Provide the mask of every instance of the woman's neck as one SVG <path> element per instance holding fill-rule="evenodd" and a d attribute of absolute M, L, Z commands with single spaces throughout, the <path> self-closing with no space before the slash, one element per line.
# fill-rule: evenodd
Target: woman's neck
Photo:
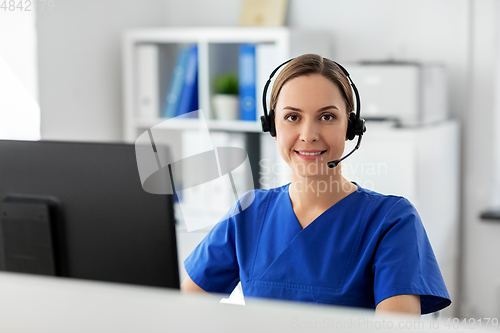
<path fill-rule="evenodd" d="M 357 190 L 357 186 L 347 180 L 340 174 L 340 173 L 335 175 L 330 175 L 310 177 L 301 177 L 292 173 L 292 181 L 289 187 L 289 193 L 292 204 L 295 211 L 300 210 L 304 211 L 306 210 L 323 212 L 324 211 L 348 195 Z"/>

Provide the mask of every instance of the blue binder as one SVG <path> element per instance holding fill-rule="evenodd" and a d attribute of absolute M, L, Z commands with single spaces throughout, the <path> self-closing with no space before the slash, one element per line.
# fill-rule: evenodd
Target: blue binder
<path fill-rule="evenodd" d="M 256 121 L 256 86 L 255 45 L 251 44 L 241 44 L 239 48 L 239 88 L 240 110 L 240 120 L 252 121 Z"/>
<path fill-rule="evenodd" d="M 185 46 L 184 48 L 180 49 L 178 54 L 177 61 L 172 77 L 169 90 L 166 96 L 163 110 L 162 117 L 168 118 L 172 118 L 176 116 L 177 111 L 184 82 L 185 75 L 189 51 Z"/>
<path fill-rule="evenodd" d="M 197 47 L 198 46 L 194 45 L 189 48 L 183 86 L 178 105 L 177 110 L 176 116 L 178 116 L 198 109 L 198 97 L 197 88 L 198 78 L 197 80 L 198 72 L 198 52 Z"/>

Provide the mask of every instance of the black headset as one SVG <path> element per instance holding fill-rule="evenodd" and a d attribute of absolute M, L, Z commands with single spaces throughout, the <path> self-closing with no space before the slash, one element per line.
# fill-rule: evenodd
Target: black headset
<path fill-rule="evenodd" d="M 360 113 L 361 107 L 359 94 L 355 85 L 346 69 L 338 63 L 334 61 L 333 62 L 341 69 L 348 79 L 354 92 L 356 100 L 356 112 L 350 112 L 349 117 L 348 126 L 346 136 L 349 140 L 353 140 L 358 135 L 358 140 L 356 146 L 350 153 L 338 160 L 331 161 L 327 163 L 328 167 L 332 168 L 338 165 L 343 160 L 352 154 L 356 150 L 359 148 L 363 134 L 366 130 L 365 120 L 360 117 Z M 276 135 L 275 120 L 274 122 L 275 114 L 274 108 L 267 112 L 267 91 L 273 77 L 280 68 L 294 59 L 292 58 L 282 63 L 272 71 L 264 87 L 262 99 L 264 115 L 261 116 L 262 132 L 269 132 L 271 136 L 275 137 Z"/>

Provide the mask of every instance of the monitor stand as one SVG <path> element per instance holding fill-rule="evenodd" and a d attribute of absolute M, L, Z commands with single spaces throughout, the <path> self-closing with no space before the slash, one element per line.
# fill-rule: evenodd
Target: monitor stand
<path fill-rule="evenodd" d="M 44 197 L 14 194 L 8 195 L 2 200 L 0 208 L 0 269 L 11 272 L 28 273 L 44 275 L 57 275 L 57 266 L 54 245 L 55 218 L 54 209 L 57 205 L 57 201 L 50 197 Z"/>

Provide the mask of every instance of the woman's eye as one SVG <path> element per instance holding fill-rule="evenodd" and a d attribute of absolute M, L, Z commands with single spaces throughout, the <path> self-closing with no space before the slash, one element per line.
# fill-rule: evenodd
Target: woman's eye
<path fill-rule="evenodd" d="M 293 115 L 288 115 L 286 118 L 286 120 L 293 122 L 297 121 L 298 119 L 299 121 L 299 116 L 297 115 L 291 114 Z"/>
<path fill-rule="evenodd" d="M 321 116 L 321 120 L 328 121 L 330 121 L 334 119 L 335 117 L 334 115 L 330 114 L 325 114 Z"/>

